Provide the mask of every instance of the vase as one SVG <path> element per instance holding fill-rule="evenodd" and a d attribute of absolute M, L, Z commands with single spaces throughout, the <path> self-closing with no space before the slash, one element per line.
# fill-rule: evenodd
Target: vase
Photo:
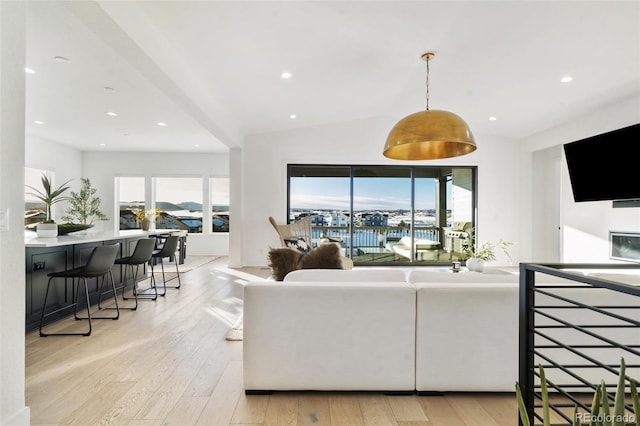
<path fill-rule="evenodd" d="M 473 258 L 473 257 L 466 260 L 466 265 L 469 270 L 469 271 L 482 272 L 483 272 L 485 261 L 479 258 Z"/>
<path fill-rule="evenodd" d="M 40 223 L 36 225 L 37 238 L 53 238 L 58 236 L 58 225 L 55 223 Z"/>
<path fill-rule="evenodd" d="M 143 232 L 144 231 L 148 231 L 150 226 L 150 221 L 147 217 L 143 218 L 141 222 Z"/>

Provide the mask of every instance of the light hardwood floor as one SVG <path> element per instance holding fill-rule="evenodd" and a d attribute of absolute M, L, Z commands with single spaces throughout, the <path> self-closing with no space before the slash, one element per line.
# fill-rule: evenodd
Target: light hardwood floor
<path fill-rule="evenodd" d="M 226 333 L 241 316 L 243 284 L 248 280 L 268 276 L 269 270 L 259 268 L 234 270 L 227 268 L 226 258 L 208 259 L 192 257 L 188 259 L 195 267 L 181 274 L 183 288 L 169 290 L 167 295 L 155 301 L 141 301 L 137 311 L 122 311 L 120 320 L 95 320 L 92 336 L 52 336 L 41 339 L 36 332 L 28 333 L 26 340 L 26 397 L 33 425 L 181 425 L 426 425 L 455 426 L 459 425 L 512 426 L 517 423 L 517 407 L 512 394 L 450 394 L 443 396 L 390 396 L 374 393 L 280 393 L 272 395 L 244 396 L 242 381 L 242 342 L 225 340 Z M 87 325 L 82 321 L 66 320 L 52 325 L 52 330 Z"/>

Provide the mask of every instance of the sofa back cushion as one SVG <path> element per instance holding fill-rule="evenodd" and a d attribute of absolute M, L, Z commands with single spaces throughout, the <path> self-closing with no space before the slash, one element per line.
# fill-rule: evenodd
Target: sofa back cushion
<path fill-rule="evenodd" d="M 405 272 L 403 270 L 387 268 L 389 269 L 354 269 L 348 270 L 326 269 L 303 269 L 290 272 L 284 279 L 285 282 L 406 282 Z"/>
<path fill-rule="evenodd" d="M 450 271 L 448 272 L 439 272 L 419 270 L 414 270 L 409 272 L 408 281 L 412 283 L 479 283 L 519 283 L 519 273 L 512 274 L 508 273 L 487 273 L 465 272 L 454 273 Z"/>

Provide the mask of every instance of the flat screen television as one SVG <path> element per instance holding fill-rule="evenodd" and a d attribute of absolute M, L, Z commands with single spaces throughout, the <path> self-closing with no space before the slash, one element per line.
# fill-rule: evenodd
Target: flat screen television
<path fill-rule="evenodd" d="M 563 145 L 568 168 L 574 200 L 578 202 L 608 200 L 631 200 L 640 199 L 640 158 L 637 153 L 640 146 L 640 123 L 630 126 Z"/>

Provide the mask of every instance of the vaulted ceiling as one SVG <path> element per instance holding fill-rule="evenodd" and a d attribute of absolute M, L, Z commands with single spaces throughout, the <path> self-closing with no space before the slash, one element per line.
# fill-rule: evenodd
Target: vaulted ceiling
<path fill-rule="evenodd" d="M 184 1 L 29 1 L 27 7 L 27 66 L 36 73 L 27 75 L 27 133 L 84 150 L 218 152 L 242 144 L 244 136 L 374 117 L 396 120 L 426 107 L 425 63 L 419 57 L 428 49 L 438 53 L 430 65 L 430 108 L 454 111 L 466 120 L 474 132 L 517 139 L 573 119 L 607 105 L 640 94 L 640 1 Z M 574 79 L 567 84 L 559 81 L 568 75 Z M 281 79 L 282 72 L 291 72 L 291 78 Z"/>

